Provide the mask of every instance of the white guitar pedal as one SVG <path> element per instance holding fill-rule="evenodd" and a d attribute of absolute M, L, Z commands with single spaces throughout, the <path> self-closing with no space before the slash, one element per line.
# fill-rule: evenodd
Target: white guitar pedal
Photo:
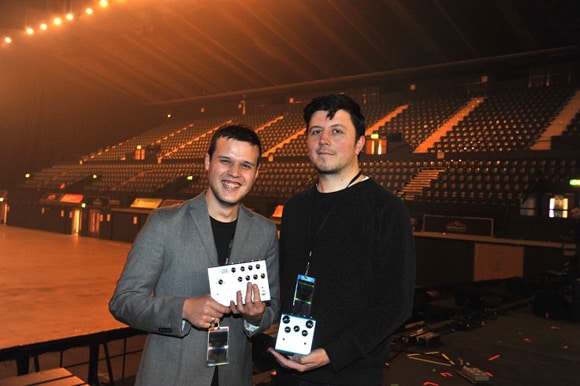
<path fill-rule="evenodd" d="M 275 350 L 282 353 L 291 354 L 308 355 L 311 351 L 316 323 L 315 319 L 308 317 L 289 314 L 282 314 L 281 317 L 275 346 Z"/>
<path fill-rule="evenodd" d="M 241 291 L 243 303 L 245 299 L 248 282 L 258 285 L 261 301 L 270 301 L 270 294 L 267 267 L 265 260 L 247 262 L 213 267 L 208 268 L 208 273 L 211 295 L 213 299 L 226 306 L 230 306 L 230 300 L 237 304 L 237 291 Z"/>

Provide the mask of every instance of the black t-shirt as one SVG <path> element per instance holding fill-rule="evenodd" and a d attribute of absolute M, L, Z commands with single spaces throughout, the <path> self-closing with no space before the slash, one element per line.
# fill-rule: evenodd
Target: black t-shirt
<path fill-rule="evenodd" d="M 235 232 L 237 220 L 227 223 L 221 222 L 215 219 L 210 216 L 212 231 L 216 248 L 218 255 L 218 259 L 219 265 L 224 265 L 229 257 L 231 246 Z"/>

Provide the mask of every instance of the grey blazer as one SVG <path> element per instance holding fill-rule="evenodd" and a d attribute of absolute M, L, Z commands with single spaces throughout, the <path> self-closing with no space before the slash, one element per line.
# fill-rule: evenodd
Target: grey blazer
<path fill-rule="evenodd" d="M 149 333 L 143 352 L 136 380 L 136 385 L 199 385 L 210 386 L 214 368 L 206 365 L 207 341 L 208 330 L 199 330 L 181 319 L 185 298 L 210 294 L 207 268 L 219 265 L 204 193 L 180 205 L 158 209 L 151 213 L 146 223 L 137 236 L 128 255 L 127 261 L 109 305 L 110 311 L 114 317 L 132 327 Z M 270 286 L 271 299 L 258 329 L 249 332 L 245 327 L 243 319 L 238 316 L 226 316 L 220 324 L 229 326 L 230 332 L 229 349 L 229 364 L 220 366 L 220 385 L 252 385 L 252 357 L 249 337 L 269 328 L 278 315 L 280 306 L 278 295 L 278 242 L 276 228 L 272 222 L 242 206 L 239 212 L 230 258 L 231 263 L 262 259 L 266 259 Z"/>

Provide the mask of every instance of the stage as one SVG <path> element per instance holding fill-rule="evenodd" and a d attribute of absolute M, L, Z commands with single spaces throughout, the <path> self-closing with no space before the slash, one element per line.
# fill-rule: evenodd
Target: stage
<path fill-rule="evenodd" d="M 124 264 L 131 244 L 0 225 L 0 258 L 2 265 L 0 272 L 0 298 L 0 322 L 3 330 L 0 336 L 0 361 L 16 361 L 16 372 L 10 366 L 0 374 L 4 377 L 27 373 L 31 358 L 37 368 L 46 369 L 39 364 L 39 355 L 48 352 L 58 352 L 66 349 L 88 347 L 87 359 L 88 373 L 77 374 L 83 379 L 96 383 L 99 348 L 109 350 L 102 344 L 139 334 L 113 318 L 108 311 L 108 302 Z"/>

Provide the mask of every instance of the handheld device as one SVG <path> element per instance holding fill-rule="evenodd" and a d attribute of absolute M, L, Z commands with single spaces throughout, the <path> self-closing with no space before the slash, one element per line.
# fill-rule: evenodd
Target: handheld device
<path fill-rule="evenodd" d="M 210 288 L 210 292 L 213 299 L 226 306 L 230 306 L 230 301 L 237 303 L 236 291 L 241 291 L 242 297 L 242 302 L 244 302 L 247 288 L 247 283 L 258 284 L 261 301 L 267 301 L 271 300 L 267 270 L 267 266 L 265 260 L 254 261 L 213 267 L 208 268 L 208 273 Z"/>
<path fill-rule="evenodd" d="M 316 320 L 312 318 L 283 313 L 281 316 L 278 333 L 276 339 L 275 350 L 282 353 L 291 354 L 307 355 L 311 352 L 315 329 L 316 324 Z"/>

